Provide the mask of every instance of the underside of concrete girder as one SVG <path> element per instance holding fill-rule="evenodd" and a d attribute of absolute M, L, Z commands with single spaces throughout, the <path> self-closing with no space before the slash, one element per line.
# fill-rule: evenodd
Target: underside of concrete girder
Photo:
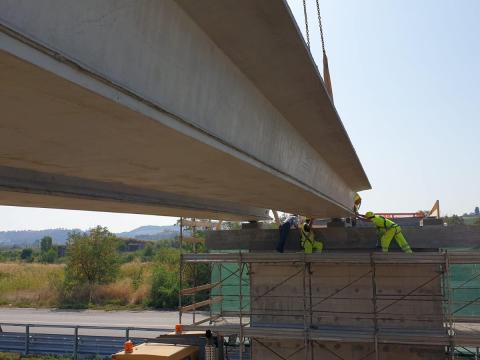
<path fill-rule="evenodd" d="M 273 67 L 270 71 L 262 64 L 231 57 L 232 51 L 247 54 L 248 41 L 239 42 L 239 49 L 225 48 L 225 40 L 212 37 L 208 19 L 184 2 L 124 1 L 118 0 L 77 2 L 50 0 L 43 2 L 5 1 L 0 4 L 0 105 L 2 110 L 0 140 L 0 203 L 16 205 L 71 208 L 227 219 L 265 219 L 265 209 L 275 209 L 320 217 L 345 215 L 351 210 L 353 192 L 369 188 L 369 183 L 285 4 L 261 21 L 277 21 L 280 28 L 261 27 L 252 11 L 262 11 L 262 4 L 252 1 L 242 2 L 244 20 L 258 27 L 258 33 L 245 33 L 245 38 L 279 41 L 278 29 L 290 37 L 287 47 L 270 49 Z M 278 81 L 285 91 L 281 93 L 265 86 L 283 70 L 286 75 Z M 283 52 L 299 64 L 295 69 L 279 60 Z M 219 12 L 225 6 L 223 2 L 204 4 Z"/>

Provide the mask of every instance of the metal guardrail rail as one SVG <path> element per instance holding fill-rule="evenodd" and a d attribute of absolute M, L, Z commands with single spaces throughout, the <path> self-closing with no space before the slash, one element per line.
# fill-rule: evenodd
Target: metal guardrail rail
<path fill-rule="evenodd" d="M 444 264 L 445 260 L 446 252 L 419 252 L 411 254 L 397 253 L 393 252 L 387 253 L 376 252 L 372 253 L 368 253 L 324 252 L 320 254 L 306 254 L 298 252 L 292 253 L 281 253 L 254 252 L 250 253 L 191 253 L 182 255 L 183 262 L 188 263 L 277 263 L 318 263 L 333 264 L 337 263 L 344 264 L 384 264 Z M 462 251 L 448 251 L 449 264 L 480 264 L 480 252 Z"/>
<path fill-rule="evenodd" d="M 15 352 L 25 354 L 39 354 L 72 355 L 76 360 L 90 356 L 108 356 L 121 350 L 126 339 L 130 339 L 135 343 L 141 343 L 157 337 L 158 335 L 168 333 L 173 330 L 168 328 L 134 327 L 94 326 L 43 324 L 5 323 L 0 322 L 0 327 L 4 331 L 0 331 L 0 352 Z M 90 335 L 80 334 L 80 330 L 106 330 L 117 331 L 124 334 L 117 336 L 99 335 Z M 148 337 L 130 336 L 135 332 L 152 332 L 152 337 Z M 53 329 L 62 330 L 71 330 L 71 334 L 66 334 L 54 333 Z M 52 333 L 35 332 L 35 329 L 52 329 Z M 14 328 L 20 331 L 6 331 L 7 328 Z"/>

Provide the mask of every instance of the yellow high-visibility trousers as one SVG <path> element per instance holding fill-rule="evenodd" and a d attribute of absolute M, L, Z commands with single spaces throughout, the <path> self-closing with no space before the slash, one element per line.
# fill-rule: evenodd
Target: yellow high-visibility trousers
<path fill-rule="evenodd" d="M 388 252 L 390 244 L 393 238 L 397 242 L 398 246 L 406 253 L 413 253 L 408 243 L 402 233 L 400 226 L 396 226 L 398 227 L 393 227 L 385 231 L 381 237 L 380 241 L 383 252 Z"/>
<path fill-rule="evenodd" d="M 321 253 L 323 249 L 323 243 L 320 241 L 315 240 L 315 235 L 313 231 L 313 230 L 308 231 L 308 232 L 304 230 L 304 225 L 302 225 L 301 232 L 301 245 L 304 250 L 305 255 L 306 254 L 311 254 L 315 252 Z"/>
<path fill-rule="evenodd" d="M 305 254 L 311 254 L 314 252 L 316 252 L 321 253 L 323 249 L 323 242 L 314 240 L 312 241 L 307 240 L 303 242 L 303 246 Z"/>

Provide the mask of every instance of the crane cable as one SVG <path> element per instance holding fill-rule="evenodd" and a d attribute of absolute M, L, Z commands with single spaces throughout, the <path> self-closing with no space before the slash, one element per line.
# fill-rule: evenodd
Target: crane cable
<path fill-rule="evenodd" d="M 320 8 L 319 4 L 319 0 L 316 0 L 316 4 L 318 20 L 320 32 L 321 38 L 322 50 L 324 54 L 326 53 L 325 48 L 324 36 L 323 32 L 323 28 L 321 18 Z"/>
<path fill-rule="evenodd" d="M 318 20 L 319 30 L 320 30 L 321 42 L 323 57 L 323 76 L 325 87 L 333 103 L 333 94 L 330 74 L 329 71 L 328 58 L 326 53 L 324 36 L 319 3 L 319 0 L 316 0 L 316 4 Z M 305 25 L 307 46 L 310 50 L 310 39 L 308 19 L 307 10 L 306 0 L 303 0 L 303 5 Z"/>
<path fill-rule="evenodd" d="M 333 103 L 333 93 L 330 75 L 327 55 L 326 53 L 322 22 L 321 19 L 321 15 L 320 11 L 319 0 L 316 0 L 317 13 L 318 19 L 319 28 L 321 37 L 322 50 L 323 54 L 323 65 L 324 81 L 328 94 L 329 94 L 332 101 Z"/>
<path fill-rule="evenodd" d="M 307 11 L 306 0 L 303 0 L 303 2 L 304 15 L 306 34 L 307 46 L 310 50 L 310 40 L 309 33 L 308 18 Z"/>

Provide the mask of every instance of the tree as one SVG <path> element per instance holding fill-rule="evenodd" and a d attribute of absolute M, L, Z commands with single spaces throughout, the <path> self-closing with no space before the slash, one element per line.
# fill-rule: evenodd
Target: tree
<path fill-rule="evenodd" d="M 48 252 L 52 247 L 53 240 L 52 239 L 50 236 L 45 236 L 40 240 L 40 244 L 41 252 L 44 253 Z"/>
<path fill-rule="evenodd" d="M 30 248 L 24 248 L 26 249 L 22 249 L 20 256 L 22 260 L 29 261 L 31 261 L 33 256 L 33 250 Z"/>
<path fill-rule="evenodd" d="M 143 261 L 149 261 L 153 258 L 154 254 L 154 248 L 153 244 L 149 243 L 148 243 L 143 250 L 143 255 L 142 257 Z"/>
<path fill-rule="evenodd" d="M 95 285 L 107 283 L 114 281 L 118 275 L 119 269 L 119 257 L 117 252 L 118 240 L 115 235 L 109 232 L 106 228 L 98 226 L 87 233 L 83 233 L 75 232 L 70 235 L 67 241 L 67 252 L 66 281 L 72 282 L 79 285 L 86 284 L 88 287 L 88 293 L 90 303 Z"/>
<path fill-rule="evenodd" d="M 152 273 L 152 285 L 149 298 L 149 306 L 157 308 L 165 308 L 174 309 L 178 304 L 178 300 L 179 282 L 178 273 L 180 257 L 180 249 L 167 248 L 163 247 L 158 249 L 155 255 L 154 266 Z M 184 275 L 185 277 L 183 282 L 185 287 L 190 287 L 190 281 L 192 268 L 189 267 L 190 272 L 186 269 Z M 199 282 L 196 284 L 204 284 Z"/>
<path fill-rule="evenodd" d="M 480 216 L 480 208 L 477 206 L 476 205 L 474 212 L 476 216 Z"/>
<path fill-rule="evenodd" d="M 448 225 L 464 225 L 464 221 L 463 217 L 461 217 L 457 215 L 453 215 L 449 217 L 445 217 L 445 220 Z"/>
<path fill-rule="evenodd" d="M 165 265 L 159 265 L 155 266 L 152 276 L 152 284 L 149 301 L 149 305 L 156 308 L 169 309 L 175 308 L 178 304 L 178 293 L 179 291 L 178 274 L 172 271 Z"/>
<path fill-rule="evenodd" d="M 53 263 L 57 260 L 58 256 L 57 251 L 54 249 L 56 248 L 50 248 L 49 250 L 40 254 L 40 261 L 44 263 Z"/>

